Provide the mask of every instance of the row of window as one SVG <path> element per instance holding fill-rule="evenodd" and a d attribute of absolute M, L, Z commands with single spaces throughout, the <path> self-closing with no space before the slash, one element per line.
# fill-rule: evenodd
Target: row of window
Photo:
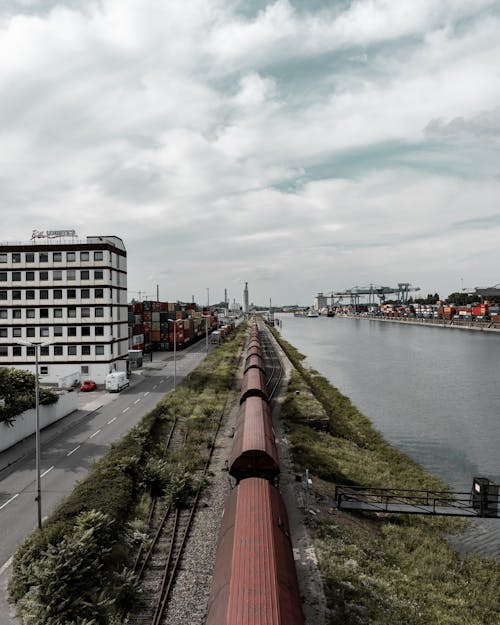
<path fill-rule="evenodd" d="M 4 271 L 0 272 L 0 282 L 4 282 L 9 281 L 9 273 L 11 282 L 21 282 L 48 281 L 50 277 L 53 280 L 58 281 L 63 280 L 64 274 L 66 274 L 66 281 L 75 281 L 79 275 L 80 280 L 91 280 L 91 274 L 90 270 L 67 270 L 63 273 L 63 270 L 56 270 L 48 271 L 44 270 L 42 271 L 28 271 L 24 272 L 20 271 L 14 271 L 10 272 Z M 93 280 L 104 280 L 104 270 L 93 270 Z"/>
<path fill-rule="evenodd" d="M 15 252 L 11 253 L 11 263 L 22 263 L 20 262 L 32 263 L 38 262 L 42 263 L 51 261 L 52 262 L 63 262 L 64 259 L 67 262 L 76 262 L 78 257 L 81 262 L 88 262 L 91 258 L 91 254 L 93 254 L 93 261 L 104 261 L 104 251 L 95 251 L 92 253 L 88 251 L 74 252 L 76 251 L 69 251 L 65 252 L 57 251 L 54 252 L 31 252 L 21 253 Z M 0 253 L 0 263 L 9 263 L 9 253 Z"/>
<path fill-rule="evenodd" d="M 11 314 L 10 318 L 15 319 L 36 319 L 36 311 L 38 311 L 38 318 L 43 319 L 53 318 L 62 319 L 63 315 L 68 318 L 77 318 L 77 310 L 81 313 L 78 315 L 82 318 L 87 318 L 93 316 L 97 318 L 101 318 L 104 317 L 104 307 L 78 307 L 70 306 L 66 308 L 55 308 L 51 309 L 45 308 L 36 309 L 32 308 L 22 309 L 11 309 Z M 9 319 L 9 309 L 0 309 L 0 320 L 5 319 Z M 23 309 L 25 314 L 23 318 Z M 53 313 L 50 315 L 50 310 Z"/>
<path fill-rule="evenodd" d="M 44 346 L 40 347 L 40 356 L 80 356 L 101 356 L 105 354 L 105 345 L 59 345 Z M 11 346 L 0 345 L 0 357 L 31 356 L 35 356 L 35 347 Z"/>
<path fill-rule="evenodd" d="M 39 326 L 41 327 L 13 328 L 0 328 L 0 338 L 35 338 L 45 338 L 50 336 L 59 337 L 67 336 L 68 337 L 88 337 L 92 336 L 92 327 L 93 329 L 93 336 L 100 337 L 104 336 L 104 326 L 83 326 L 79 327 L 69 326 L 53 326 L 49 327 Z M 52 334 L 49 333 L 52 328 Z"/>
<path fill-rule="evenodd" d="M 30 300 L 35 300 L 37 295 L 40 300 L 48 300 L 50 291 L 54 300 L 63 300 L 63 293 L 65 293 L 68 300 L 77 298 L 78 295 L 81 299 L 100 299 L 104 298 L 104 289 L 100 288 L 95 289 L 68 289 L 64 290 L 60 289 L 46 290 L 48 289 L 32 290 L 29 289 L 24 291 L 18 290 L 13 290 L 9 291 L 5 290 L 0 290 L 0 300 L 6 300 L 10 299 L 15 300 L 19 300 L 23 299 Z"/>

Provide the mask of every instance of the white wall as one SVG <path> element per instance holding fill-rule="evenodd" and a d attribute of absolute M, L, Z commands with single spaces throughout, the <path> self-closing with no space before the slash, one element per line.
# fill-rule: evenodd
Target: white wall
<path fill-rule="evenodd" d="M 16 417 L 13 426 L 9 426 L 1 421 L 0 426 L 0 452 L 4 451 L 22 440 L 35 433 L 36 427 L 36 412 L 34 408 L 24 412 Z M 41 405 L 39 410 L 40 420 L 40 428 L 42 429 L 74 411 L 77 409 L 77 392 L 70 392 L 59 395 L 59 399 L 55 404 L 49 405 Z"/>

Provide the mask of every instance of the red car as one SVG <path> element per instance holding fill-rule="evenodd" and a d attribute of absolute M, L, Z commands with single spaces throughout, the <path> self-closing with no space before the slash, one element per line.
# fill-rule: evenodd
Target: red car
<path fill-rule="evenodd" d="M 96 390 L 96 383 L 92 380 L 84 380 L 80 387 L 80 391 L 91 391 Z"/>

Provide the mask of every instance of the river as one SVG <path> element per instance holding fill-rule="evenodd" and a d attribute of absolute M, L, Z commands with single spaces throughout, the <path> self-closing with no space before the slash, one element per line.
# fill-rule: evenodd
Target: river
<path fill-rule="evenodd" d="M 484 476 L 500 483 L 500 334 L 438 328 L 341 317 L 330 318 L 324 317 L 315 318 L 295 317 L 290 314 L 276 314 L 282 322 L 281 335 L 307 357 L 305 364 L 319 371 L 364 413 L 389 441 L 433 474 L 439 476 L 454 490 L 470 492 L 473 476 Z"/>

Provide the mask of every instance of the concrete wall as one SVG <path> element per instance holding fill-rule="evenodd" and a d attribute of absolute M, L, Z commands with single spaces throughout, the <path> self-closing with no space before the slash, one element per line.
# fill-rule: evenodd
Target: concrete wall
<path fill-rule="evenodd" d="M 13 426 L 9 426 L 4 423 L 0 423 L 0 452 L 4 451 L 22 440 L 35 433 L 36 427 L 36 412 L 34 408 L 24 412 L 16 417 Z M 39 412 L 41 429 L 53 423 L 77 409 L 77 392 L 70 392 L 59 395 L 59 399 L 55 404 L 49 405 L 41 405 Z"/>

